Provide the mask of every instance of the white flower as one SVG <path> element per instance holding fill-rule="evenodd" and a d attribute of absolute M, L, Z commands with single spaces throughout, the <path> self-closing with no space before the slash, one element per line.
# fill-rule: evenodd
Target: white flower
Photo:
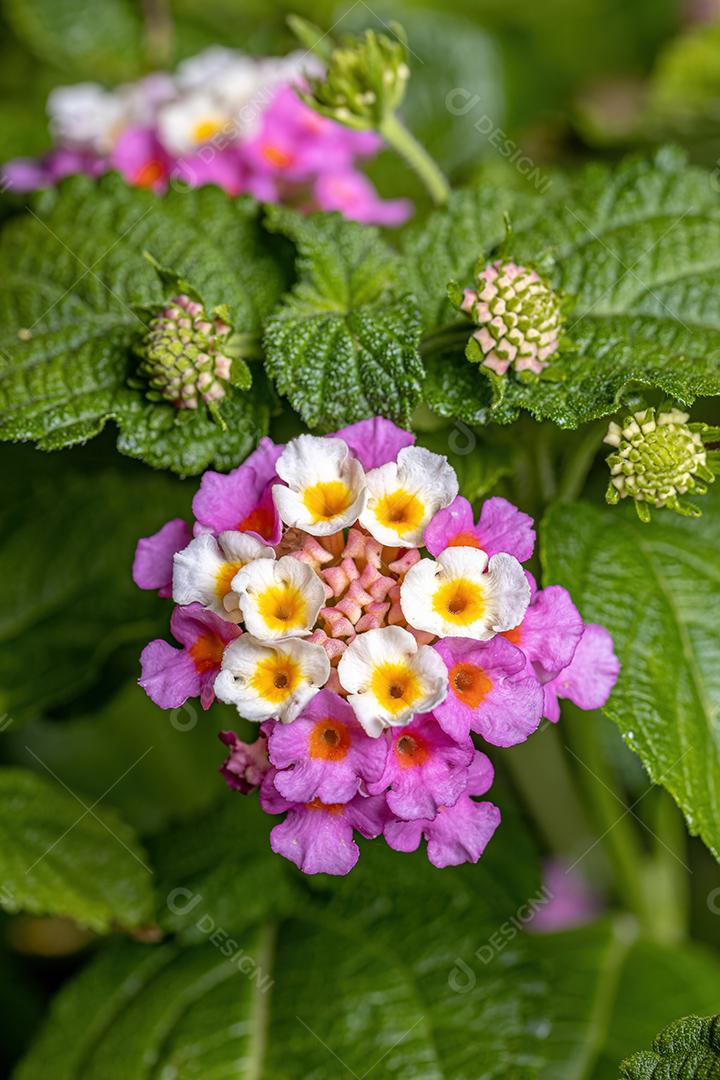
<path fill-rule="evenodd" d="M 330 662 L 322 646 L 297 639 L 289 639 L 279 642 L 261 642 L 249 634 L 243 634 L 225 649 L 220 670 L 214 684 L 215 695 L 223 702 L 235 705 L 240 715 L 249 720 L 259 722 L 273 717 L 287 724 L 295 719 L 307 703 L 327 681 L 330 673 Z"/>
<path fill-rule="evenodd" d="M 216 137 L 222 135 L 225 142 L 232 134 L 232 119 L 228 110 L 212 95 L 203 91 L 196 91 L 163 106 L 158 110 L 157 121 L 160 140 L 169 153 L 179 155 L 193 152 Z"/>
<path fill-rule="evenodd" d="M 249 563 L 238 572 L 232 582 L 232 590 L 239 595 L 239 604 L 247 631 L 260 640 L 276 640 L 288 637 L 304 636 L 311 632 L 326 595 L 323 583 L 311 566 L 288 554 L 277 561 L 264 558 Z"/>
<path fill-rule="evenodd" d="M 357 636 L 342 654 L 338 667 L 338 676 L 359 721 L 369 736 L 378 737 L 384 728 L 391 726 L 405 726 L 415 713 L 428 711 L 444 700 L 448 689 L 448 671 L 438 653 L 429 646 L 419 646 L 411 633 L 401 627 L 392 626 L 370 630 Z"/>
<path fill-rule="evenodd" d="M 486 641 L 497 633 L 514 628 L 522 621 L 530 600 L 530 588 L 522 566 L 515 557 L 504 553 L 493 555 L 489 560 L 485 552 L 476 548 L 458 546 L 445 549 L 436 559 L 422 559 L 409 570 L 401 586 L 400 601 L 404 616 L 413 627 L 443 637 L 463 637 Z"/>
<path fill-rule="evenodd" d="M 275 556 L 273 549 L 263 544 L 256 538 L 246 532 L 224 531 L 216 538 L 210 533 L 203 533 L 193 539 L 188 546 L 174 555 L 173 574 L 173 600 L 182 605 L 197 602 L 229 621 L 240 622 L 239 598 L 231 589 L 232 582 L 238 572 L 249 562 L 260 559 L 274 560 Z"/>
<path fill-rule="evenodd" d="M 279 514 L 284 523 L 318 536 L 330 535 L 354 524 L 361 515 L 366 499 L 365 475 L 361 463 L 351 455 L 346 443 L 342 439 L 301 435 L 288 444 L 276 463 L 277 474 L 288 486 L 277 485 L 273 486 L 273 497 Z"/>
<path fill-rule="evenodd" d="M 212 86 L 216 78 L 242 61 L 252 63 L 243 54 L 235 50 L 221 46 L 212 46 L 195 55 L 181 62 L 178 66 L 176 72 L 176 79 L 179 86 L 184 90 L 197 89 L 207 89 Z"/>
<path fill-rule="evenodd" d="M 449 505 L 458 494 L 458 484 L 456 475 L 446 458 L 424 448 L 412 446 L 401 449 L 395 462 L 390 462 L 366 473 L 368 495 L 366 507 L 360 516 L 360 522 L 376 540 L 387 546 L 418 547 L 422 545 L 425 528 L 436 512 Z"/>
<path fill-rule="evenodd" d="M 50 129 L 56 143 L 92 150 L 102 153 L 110 150 L 128 119 L 127 106 L 120 96 L 93 83 L 81 83 L 73 86 L 57 87 L 50 92 L 47 101 L 47 108 Z"/>

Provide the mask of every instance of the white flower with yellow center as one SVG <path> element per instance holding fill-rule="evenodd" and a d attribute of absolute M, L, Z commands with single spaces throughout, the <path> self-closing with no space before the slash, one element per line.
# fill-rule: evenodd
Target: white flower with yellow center
<path fill-rule="evenodd" d="M 404 616 L 413 627 L 443 637 L 462 637 L 480 640 L 490 639 L 497 633 L 514 628 L 522 621 L 530 600 L 530 587 L 521 565 L 515 557 L 504 553 L 495 554 L 490 559 L 482 549 L 458 546 L 446 549 L 435 559 L 422 559 L 409 570 L 401 586 L 400 601 Z"/>
<path fill-rule="evenodd" d="M 322 536 L 334 534 L 356 522 L 364 509 L 366 496 L 365 475 L 361 464 L 350 452 L 347 445 L 342 439 L 301 435 L 289 443 L 277 461 L 276 473 L 288 486 L 277 485 L 273 486 L 273 496 L 279 515 L 286 525 L 298 528 L 312 535 Z"/>
<path fill-rule="evenodd" d="M 360 516 L 360 522 L 376 540 L 387 546 L 418 547 L 422 545 L 425 528 L 436 512 L 449 505 L 458 494 L 458 482 L 455 472 L 445 457 L 420 447 L 410 446 L 400 450 L 396 460 L 369 471 L 366 475 L 368 494 L 366 506 Z"/>
<path fill-rule="evenodd" d="M 214 683 L 215 694 L 223 702 L 235 705 L 240 715 L 249 720 L 259 722 L 272 718 L 288 723 L 295 719 L 307 703 L 327 681 L 330 673 L 330 662 L 322 646 L 297 639 L 288 639 L 278 642 L 261 642 L 249 634 L 244 634 L 225 648 L 220 671 Z"/>
<path fill-rule="evenodd" d="M 378 737 L 384 728 L 403 726 L 411 721 L 415 713 L 429 711 L 445 699 L 448 689 L 447 668 L 436 651 L 429 646 L 419 646 L 411 633 L 401 627 L 391 626 L 370 630 L 357 636 L 342 654 L 337 670 L 341 685 L 348 693 L 348 700 L 365 731 L 372 737 Z"/>
<path fill-rule="evenodd" d="M 193 539 L 188 546 L 174 555 L 173 570 L 173 598 L 176 603 L 182 605 L 198 602 L 221 617 L 234 622 L 241 621 L 238 595 L 232 591 L 232 582 L 238 572 L 248 563 L 258 559 L 274 560 L 275 552 L 247 532 L 224 531 L 216 538 L 210 533 L 201 534 Z"/>
<path fill-rule="evenodd" d="M 159 135 L 163 145 L 169 153 L 179 155 L 191 153 L 222 134 L 225 142 L 232 133 L 232 118 L 230 113 L 213 95 L 199 91 L 162 106 L 159 110 L 157 119 Z"/>
<path fill-rule="evenodd" d="M 237 573 L 232 582 L 232 590 L 239 595 L 239 604 L 247 631 L 260 640 L 277 640 L 288 637 L 304 636 L 310 633 L 326 597 L 325 587 L 312 567 L 289 554 L 276 561 L 262 558 L 248 564 Z"/>
<path fill-rule="evenodd" d="M 122 96 L 93 83 L 81 83 L 71 86 L 57 87 L 48 95 L 47 108 L 51 132 L 58 143 L 84 149 L 91 149 L 100 153 L 109 152 L 124 125 L 130 119 Z"/>

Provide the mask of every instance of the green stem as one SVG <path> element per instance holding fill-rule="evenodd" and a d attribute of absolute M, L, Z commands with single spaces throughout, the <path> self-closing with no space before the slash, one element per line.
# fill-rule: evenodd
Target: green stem
<path fill-rule="evenodd" d="M 169 0 L 142 0 L 144 19 L 145 50 L 150 69 L 166 67 L 171 63 L 172 57 L 173 26 Z"/>
<path fill-rule="evenodd" d="M 599 424 L 590 424 L 573 450 L 572 455 L 558 485 L 557 498 L 559 502 L 567 502 L 575 500 L 581 493 L 601 445 L 601 435 L 605 427 L 605 423 Z"/>
<path fill-rule="evenodd" d="M 395 114 L 390 114 L 382 122 L 379 128 L 379 133 L 385 140 L 407 163 L 415 171 L 426 187 L 435 203 L 441 205 L 446 202 L 450 194 L 450 187 L 448 181 L 433 159 L 402 123 Z"/>
<path fill-rule="evenodd" d="M 646 889 L 643 875 L 644 853 L 632 821 L 632 815 L 624 810 L 625 803 L 616 793 L 612 770 L 608 767 L 599 738 L 599 730 L 603 720 L 599 713 L 585 713 L 566 703 L 563 708 L 563 729 L 583 780 L 583 786 L 600 832 L 596 842 L 603 844 L 613 869 L 617 892 L 627 907 L 645 927 L 654 930 L 656 915 Z"/>

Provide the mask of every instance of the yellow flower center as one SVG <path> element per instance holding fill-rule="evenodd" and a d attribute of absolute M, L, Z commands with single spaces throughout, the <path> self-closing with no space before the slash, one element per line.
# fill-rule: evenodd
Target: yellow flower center
<path fill-rule="evenodd" d="M 345 512 L 353 502 L 353 495 L 347 484 L 339 480 L 321 481 L 309 487 L 304 491 L 303 498 L 306 507 L 312 516 L 314 522 L 327 521 Z"/>
<path fill-rule="evenodd" d="M 196 123 L 192 130 L 192 135 L 193 141 L 199 144 L 208 142 L 222 130 L 222 124 L 218 121 L 211 118 L 206 118 Z"/>
<path fill-rule="evenodd" d="M 307 622 L 307 605 L 301 590 L 291 583 L 285 582 L 271 586 L 257 596 L 257 607 L 258 613 L 264 621 L 268 629 L 280 633 L 304 627 Z"/>
<path fill-rule="evenodd" d="M 479 583 L 466 578 L 456 578 L 441 585 L 436 591 L 432 599 L 433 610 L 440 615 L 447 622 L 461 626 L 468 626 L 480 619 L 485 611 L 485 594 L 483 586 Z"/>
<path fill-rule="evenodd" d="M 259 661 L 250 682 L 252 689 L 265 700 L 278 705 L 283 703 L 293 693 L 300 683 L 302 675 L 300 665 L 290 656 L 280 653 L 275 653 L 267 658 Z"/>
<path fill-rule="evenodd" d="M 375 506 L 375 517 L 380 524 L 393 530 L 401 536 L 418 528 L 422 522 L 425 514 L 425 507 L 421 500 L 413 493 L 402 489 L 398 489 L 379 498 Z"/>
<path fill-rule="evenodd" d="M 394 716 L 407 709 L 411 709 L 422 695 L 422 688 L 416 675 L 408 664 L 400 662 L 387 662 L 375 668 L 371 681 L 371 690 L 382 707 Z"/>
<path fill-rule="evenodd" d="M 231 583 L 236 574 L 245 564 L 242 561 L 224 562 L 216 573 L 215 584 L 215 591 L 217 596 L 221 601 L 231 590 Z"/>

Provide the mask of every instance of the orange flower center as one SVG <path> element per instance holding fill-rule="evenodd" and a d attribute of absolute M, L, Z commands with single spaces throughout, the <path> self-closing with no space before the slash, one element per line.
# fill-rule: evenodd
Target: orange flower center
<path fill-rule="evenodd" d="M 350 734 L 345 724 L 331 718 L 327 718 L 316 723 L 311 733 L 309 741 L 309 752 L 311 758 L 331 761 L 342 761 L 347 754 L 351 744 Z"/>
<path fill-rule="evenodd" d="M 319 798 L 315 798 L 310 802 L 305 805 L 306 809 L 311 810 L 322 810 L 334 815 L 342 813 L 345 804 L 340 803 L 332 804 L 326 804 L 321 802 Z"/>
<path fill-rule="evenodd" d="M 152 188 L 159 181 L 165 178 L 166 173 L 163 163 L 157 159 L 149 159 L 140 168 L 137 172 L 134 181 L 135 185 L 144 188 Z"/>
<path fill-rule="evenodd" d="M 448 547 L 457 546 L 461 546 L 470 547 L 478 549 L 482 548 L 481 542 L 478 539 L 473 533 L 467 532 L 459 532 L 448 541 Z"/>
<path fill-rule="evenodd" d="M 271 143 L 266 143 L 262 145 L 261 153 L 263 158 L 270 164 L 281 169 L 289 167 L 294 162 L 294 156 L 289 152 Z"/>
<path fill-rule="evenodd" d="M 458 699 L 465 705 L 471 708 L 476 708 L 480 705 L 492 688 L 493 683 L 484 670 L 477 665 L 465 662 L 458 662 L 451 670 L 449 674 L 450 685 Z"/>
<path fill-rule="evenodd" d="M 220 636 L 211 632 L 199 636 L 190 648 L 189 652 L 198 674 L 203 674 L 220 667 L 225 645 Z"/>
<path fill-rule="evenodd" d="M 520 646 L 522 638 L 522 622 L 517 626 L 509 630 L 502 632 L 502 636 L 516 646 Z"/>
<path fill-rule="evenodd" d="M 235 526 L 238 531 L 248 531 L 256 533 L 265 539 L 269 539 L 272 535 L 274 526 L 274 519 L 272 511 L 269 507 L 261 506 L 257 506 L 241 521 Z"/>
<path fill-rule="evenodd" d="M 395 753 L 402 768 L 408 768 L 420 766 L 430 757 L 430 749 L 427 743 L 417 735 L 402 734 L 395 743 Z"/>

